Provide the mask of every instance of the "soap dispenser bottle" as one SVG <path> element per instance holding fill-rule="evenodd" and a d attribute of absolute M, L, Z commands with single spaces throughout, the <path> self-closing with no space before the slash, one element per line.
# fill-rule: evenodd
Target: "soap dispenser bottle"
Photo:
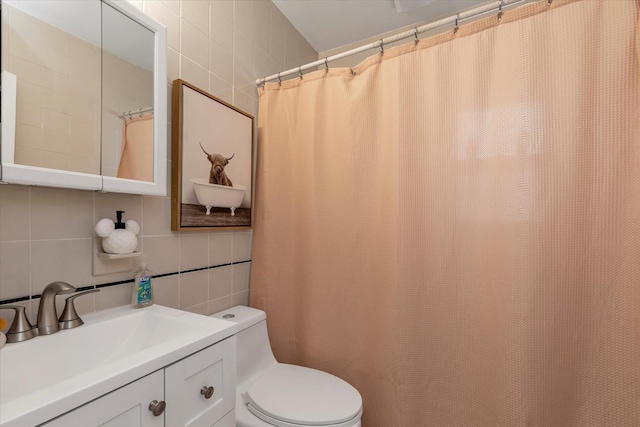
<path fill-rule="evenodd" d="M 132 298 L 132 308 L 141 308 L 151 306 L 153 303 L 153 292 L 151 280 L 152 278 L 152 272 L 147 267 L 146 262 L 141 261 L 139 269 L 135 274 L 135 280 Z"/>
<path fill-rule="evenodd" d="M 115 254 L 128 254 L 134 252 L 138 243 L 136 235 L 140 232 L 140 226 L 133 220 L 122 221 L 122 215 L 125 211 L 116 211 L 117 221 L 114 223 L 110 218 L 102 218 L 96 225 L 95 230 L 97 235 L 102 238 L 102 247 L 106 253 Z"/>

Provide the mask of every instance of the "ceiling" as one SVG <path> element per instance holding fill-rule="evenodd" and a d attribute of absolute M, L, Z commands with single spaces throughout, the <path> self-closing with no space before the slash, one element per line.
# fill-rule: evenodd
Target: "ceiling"
<path fill-rule="evenodd" d="M 390 31 L 420 23 L 434 21 L 477 6 L 491 0 L 300 0 L 272 0 L 275 4 L 317 52 L 323 52 L 378 35 Z"/>

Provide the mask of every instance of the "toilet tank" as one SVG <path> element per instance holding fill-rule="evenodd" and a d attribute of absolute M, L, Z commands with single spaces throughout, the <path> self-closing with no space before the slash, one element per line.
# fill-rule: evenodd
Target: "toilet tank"
<path fill-rule="evenodd" d="M 236 337 L 237 371 L 237 383 L 240 390 L 242 389 L 242 384 L 248 381 L 250 384 L 265 371 L 277 363 L 270 346 L 266 323 L 266 313 L 260 310 L 244 306 L 237 306 L 214 314 L 211 316 L 229 321 L 235 322 L 239 328 Z"/>

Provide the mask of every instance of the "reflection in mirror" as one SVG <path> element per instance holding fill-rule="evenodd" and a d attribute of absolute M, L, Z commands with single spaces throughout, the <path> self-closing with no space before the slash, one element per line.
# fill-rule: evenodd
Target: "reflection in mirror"
<path fill-rule="evenodd" d="M 2 69 L 17 75 L 15 164 L 96 174 L 100 174 L 100 125 L 101 97 L 100 80 L 101 58 L 100 52 L 101 38 L 100 27 L 101 17 L 100 2 L 59 1 L 3 0 L 2 5 Z"/>
<path fill-rule="evenodd" d="M 153 181 L 153 159 L 154 37 L 154 33 L 107 4 L 102 4 L 102 100 L 102 175 L 144 181 Z"/>

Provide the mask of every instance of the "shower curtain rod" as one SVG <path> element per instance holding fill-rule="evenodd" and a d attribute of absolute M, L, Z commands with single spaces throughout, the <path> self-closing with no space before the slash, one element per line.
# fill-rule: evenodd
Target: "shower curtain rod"
<path fill-rule="evenodd" d="M 146 114 L 153 113 L 154 108 L 151 106 L 152 107 L 147 107 L 141 108 L 137 110 L 127 111 L 129 112 L 123 112 L 119 117 L 124 119 L 131 118 L 136 115 L 140 115 L 141 116 Z"/>
<path fill-rule="evenodd" d="M 514 6 L 521 3 L 529 3 L 533 1 L 543 1 L 541 0 L 498 0 L 440 20 L 417 27 L 411 30 L 396 34 L 345 52 L 341 53 L 294 68 L 274 74 L 270 76 L 261 78 L 255 80 L 255 84 L 260 86 L 269 81 L 277 80 L 281 82 L 281 78 L 285 76 L 297 73 L 302 78 L 302 71 L 323 65 L 328 69 L 328 63 L 372 49 L 379 48 L 382 53 L 384 50 L 384 45 L 400 40 L 413 37 L 417 40 L 419 34 L 445 25 L 454 24 L 453 31 L 457 31 L 460 21 L 476 17 L 493 11 L 497 12 L 497 19 L 500 20 L 502 16 L 504 8 L 508 6 Z M 549 6 L 553 0 L 546 0 Z"/>

